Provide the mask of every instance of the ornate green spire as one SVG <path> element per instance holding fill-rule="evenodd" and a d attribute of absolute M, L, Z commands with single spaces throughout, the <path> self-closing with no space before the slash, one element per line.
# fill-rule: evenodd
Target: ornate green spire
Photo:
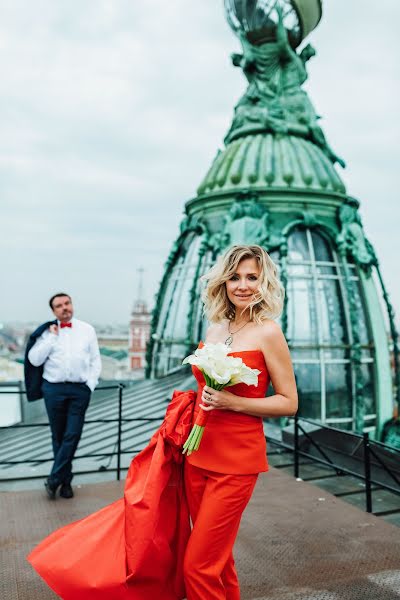
<path fill-rule="evenodd" d="M 333 163 L 338 162 L 344 167 L 344 162 L 332 151 L 318 122 L 319 118 L 307 94 L 302 87 L 308 77 L 306 67 L 307 61 L 317 53 L 309 43 L 299 54 L 290 44 L 288 33 L 284 26 L 282 9 L 277 5 L 276 10 L 279 18 L 276 30 L 276 41 L 255 45 L 249 42 L 244 32 L 238 32 L 243 48 L 243 54 L 232 54 L 232 61 L 235 66 L 241 67 L 249 83 L 247 90 L 235 107 L 235 114 L 232 125 L 225 139 L 226 144 L 242 136 L 260 133 L 267 133 L 297 136 L 316 144 Z"/>
<path fill-rule="evenodd" d="M 243 54 L 232 54 L 233 65 L 242 68 L 248 83 L 247 90 L 236 105 L 232 125 L 224 140 L 226 147 L 225 151 L 219 153 L 198 190 L 199 194 L 231 188 L 237 185 L 252 184 L 258 186 L 310 188 L 345 192 L 345 186 L 333 166 L 337 161 L 343 168 L 345 164 L 330 147 L 319 124 L 319 118 L 306 92 L 302 87 L 308 76 L 306 68 L 307 61 L 317 53 L 309 43 L 300 53 L 291 45 L 290 32 L 285 28 L 283 8 L 277 3 L 274 8 L 277 18 L 272 41 L 257 40 L 257 45 L 249 41 L 250 33 L 236 25 L 235 29 L 243 48 Z"/>
<path fill-rule="evenodd" d="M 400 400 L 400 353 L 392 306 L 382 279 L 375 251 L 365 235 L 359 212 L 359 202 L 348 195 L 335 165 L 344 163 L 330 147 L 319 124 L 319 118 L 303 86 L 307 78 L 307 61 L 316 54 L 310 43 L 298 51 L 305 36 L 315 28 L 321 17 L 320 0 L 225 0 L 228 21 L 242 43 L 243 53 L 233 55 L 233 64 L 242 68 L 249 85 L 235 107 L 233 122 L 225 138 L 225 146 L 217 155 L 198 189 L 198 195 L 187 202 L 180 233 L 167 260 L 153 315 L 151 341 L 148 348 L 148 373 L 158 376 L 178 367 L 183 359 L 204 336 L 206 324 L 202 312 L 200 277 L 228 245 L 261 243 L 278 264 L 286 295 L 281 325 L 290 346 L 300 396 L 300 414 L 340 427 L 360 431 L 367 430 L 378 436 L 393 413 L 393 396 Z M 395 370 L 393 382 L 390 364 L 390 344 L 393 344 Z M 381 300 L 385 309 L 391 331 L 386 330 Z"/>

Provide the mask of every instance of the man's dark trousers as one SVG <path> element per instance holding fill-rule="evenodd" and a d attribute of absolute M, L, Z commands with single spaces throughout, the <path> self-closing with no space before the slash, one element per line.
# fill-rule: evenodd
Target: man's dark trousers
<path fill-rule="evenodd" d="M 64 483 L 71 483 L 72 477 L 72 461 L 81 436 L 84 422 L 85 413 L 89 403 L 91 394 L 90 388 L 85 383 L 53 383 L 43 380 L 42 389 L 51 430 L 54 456 L 54 463 L 49 478 L 49 484 L 55 487 Z"/>

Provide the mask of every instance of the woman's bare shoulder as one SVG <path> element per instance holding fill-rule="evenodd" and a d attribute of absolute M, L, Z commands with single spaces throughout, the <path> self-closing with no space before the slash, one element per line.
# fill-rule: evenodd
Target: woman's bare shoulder
<path fill-rule="evenodd" d="M 275 343 L 281 343 L 285 341 L 285 337 L 279 324 L 275 321 L 271 319 L 267 319 L 257 328 L 257 332 L 259 336 L 261 346 L 264 347 L 268 345 L 269 347 Z"/>

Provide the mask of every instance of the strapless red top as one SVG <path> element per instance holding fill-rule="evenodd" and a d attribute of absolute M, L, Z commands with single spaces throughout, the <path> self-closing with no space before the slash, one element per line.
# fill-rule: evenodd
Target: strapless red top
<path fill-rule="evenodd" d="M 188 456 L 187 461 L 192 465 L 213 471 L 226 474 L 250 474 L 268 471 L 267 451 L 262 418 L 228 410 L 215 410 L 210 411 L 199 449 Z M 259 370 L 257 386 L 242 384 L 237 384 L 226 389 L 236 395 L 246 397 L 254 397 L 265 398 L 270 379 L 262 350 L 248 350 L 228 353 L 232 355 L 241 357 L 247 366 Z M 205 382 L 203 374 L 194 364 L 191 369 L 198 383 L 198 388 L 193 423 L 200 409 L 201 395 Z"/>

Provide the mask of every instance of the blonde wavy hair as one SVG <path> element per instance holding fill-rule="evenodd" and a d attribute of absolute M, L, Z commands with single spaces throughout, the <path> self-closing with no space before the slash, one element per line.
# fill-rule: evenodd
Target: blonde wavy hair
<path fill-rule="evenodd" d="M 202 293 L 202 299 L 204 303 L 204 312 L 210 322 L 219 322 L 225 319 L 232 320 L 235 316 L 235 307 L 229 300 L 225 284 L 236 272 L 239 264 L 242 260 L 254 258 L 257 262 L 260 270 L 259 277 L 259 288 L 246 308 L 250 308 L 250 319 L 260 324 L 267 318 L 274 319 L 282 313 L 285 291 L 277 275 L 277 267 L 265 250 L 260 245 L 236 245 L 229 248 L 217 261 L 210 271 L 200 278 L 207 283 Z"/>

